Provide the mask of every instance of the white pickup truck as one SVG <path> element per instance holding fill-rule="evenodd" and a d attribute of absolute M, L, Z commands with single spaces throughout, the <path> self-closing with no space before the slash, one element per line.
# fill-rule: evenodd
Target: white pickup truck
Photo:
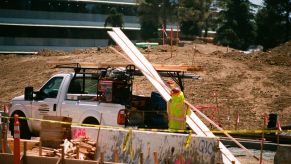
<path fill-rule="evenodd" d="M 102 124 L 106 125 L 117 126 L 117 117 L 118 113 L 121 109 L 125 109 L 125 106 L 119 103 L 109 103 L 102 101 L 96 101 L 97 91 L 97 86 L 99 77 L 97 73 L 95 74 L 61 73 L 53 76 L 36 92 L 30 92 L 32 91 L 31 87 L 27 87 L 25 95 L 13 98 L 11 102 L 11 107 L 9 110 L 9 115 L 12 116 L 16 114 L 23 117 L 32 118 L 37 118 L 41 119 L 44 115 L 63 116 L 71 117 L 73 122 L 92 124 L 99 124 L 100 118 L 102 112 Z M 33 135 L 39 135 L 41 126 L 40 121 L 20 120 L 21 138 L 29 138 Z M 13 135 L 13 121 L 10 119 L 10 130 Z"/>
<path fill-rule="evenodd" d="M 75 73 L 63 73 L 55 75 L 48 80 L 38 91 L 33 91 L 33 87 L 26 87 L 24 95 L 12 99 L 9 111 L 9 116 L 13 117 L 15 113 L 22 117 L 42 119 L 44 115 L 63 116 L 71 117 L 73 123 L 99 124 L 102 112 L 102 125 L 115 126 L 131 126 L 147 128 L 167 128 L 167 122 L 166 103 L 157 92 L 152 92 L 151 97 L 132 95 L 132 83 L 133 77 L 137 73 L 134 67 L 120 68 L 107 68 L 101 69 L 83 68 L 74 66 Z M 38 136 L 41 129 L 41 122 L 34 120 L 26 120 L 20 119 L 21 138 L 29 139 L 32 136 Z M 13 119 L 10 119 L 9 128 L 13 136 Z M 187 78 L 193 78 L 191 75 L 187 77 L 184 75 L 178 77 Z"/>

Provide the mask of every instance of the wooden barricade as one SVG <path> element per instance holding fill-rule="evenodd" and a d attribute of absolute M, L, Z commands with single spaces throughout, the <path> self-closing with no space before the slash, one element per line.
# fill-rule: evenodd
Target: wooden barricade
<path fill-rule="evenodd" d="M 70 139 L 71 139 L 71 124 L 65 124 L 43 121 L 41 124 L 40 140 L 43 147 L 51 147 L 58 148 L 65 138 Z M 44 116 L 43 119 L 45 120 L 49 120 L 65 122 L 72 122 L 72 118 L 60 116 Z"/>

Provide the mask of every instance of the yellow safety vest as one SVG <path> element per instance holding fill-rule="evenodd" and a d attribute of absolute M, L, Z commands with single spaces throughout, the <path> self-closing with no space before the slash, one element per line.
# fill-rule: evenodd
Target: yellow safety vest
<path fill-rule="evenodd" d="M 183 130 L 186 129 L 186 115 L 188 114 L 188 110 L 186 106 L 184 104 L 184 96 L 183 92 L 179 92 L 181 93 L 173 94 L 172 93 L 172 98 L 170 102 L 170 106 L 168 112 L 168 127 L 171 129 L 179 130 Z"/>

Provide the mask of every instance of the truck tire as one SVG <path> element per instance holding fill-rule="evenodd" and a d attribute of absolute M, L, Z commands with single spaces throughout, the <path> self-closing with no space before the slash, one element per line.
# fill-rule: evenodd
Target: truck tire
<path fill-rule="evenodd" d="M 20 138 L 23 139 L 31 139 L 31 135 L 28 125 L 27 120 L 21 119 L 19 119 L 20 129 Z M 14 138 L 14 118 L 13 118 L 15 114 L 18 114 L 20 118 L 21 117 L 25 117 L 25 115 L 21 112 L 16 112 L 11 115 L 12 118 L 10 118 L 9 123 L 9 129 L 11 132 L 11 134 Z"/>
<path fill-rule="evenodd" d="M 87 117 L 83 122 L 83 124 L 90 124 L 99 125 L 100 124 L 98 120 L 96 118 L 92 117 Z"/>

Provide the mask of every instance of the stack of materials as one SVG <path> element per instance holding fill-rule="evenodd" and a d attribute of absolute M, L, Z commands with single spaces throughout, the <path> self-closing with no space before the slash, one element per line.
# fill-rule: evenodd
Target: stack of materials
<path fill-rule="evenodd" d="M 90 160 L 94 160 L 95 158 L 96 147 L 96 143 L 92 140 L 88 138 L 82 138 L 78 139 L 75 139 L 70 141 L 66 139 L 63 144 L 60 145 L 61 148 L 55 149 L 57 148 L 42 147 L 42 156 L 53 157 L 61 157 L 62 153 L 62 147 L 64 150 L 64 158 L 69 159 L 73 159 Z M 40 148 L 38 147 L 36 147 L 32 149 L 30 153 L 29 151 L 28 154 L 34 154 L 36 155 Z"/>

